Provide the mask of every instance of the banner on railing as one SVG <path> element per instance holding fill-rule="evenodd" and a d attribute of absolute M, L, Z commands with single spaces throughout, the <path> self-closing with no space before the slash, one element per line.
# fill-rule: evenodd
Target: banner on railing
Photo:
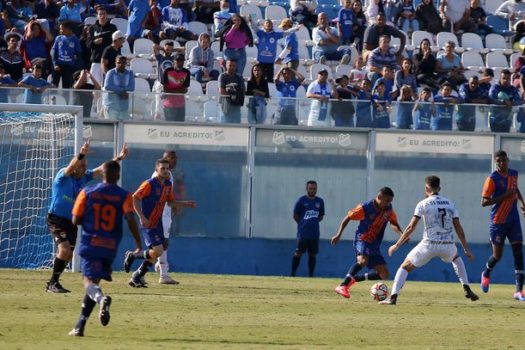
<path fill-rule="evenodd" d="M 435 134 L 396 133 L 384 132 L 377 132 L 376 137 L 376 151 L 407 152 L 432 153 L 449 154 L 492 154 L 494 149 L 494 136 L 455 135 Z"/>
<path fill-rule="evenodd" d="M 124 141 L 130 143 L 161 144 L 198 145 L 225 146 L 235 146 L 248 147 L 249 128 L 233 127 L 199 126 L 172 125 L 160 124 L 153 125 L 151 124 L 124 124 Z"/>
<path fill-rule="evenodd" d="M 360 133 L 320 131 L 290 130 L 279 130 L 257 129 L 256 138 L 256 146 L 261 147 L 299 148 L 311 149 L 315 148 L 332 149 L 343 149 L 366 150 L 368 145 L 368 140 L 367 133 Z"/>

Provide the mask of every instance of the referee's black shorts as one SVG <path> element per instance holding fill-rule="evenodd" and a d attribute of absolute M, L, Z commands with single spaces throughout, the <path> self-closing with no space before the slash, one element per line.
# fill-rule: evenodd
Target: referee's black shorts
<path fill-rule="evenodd" d="M 48 213 L 47 218 L 47 222 L 50 233 L 53 237 L 55 244 L 58 245 L 63 242 L 68 241 L 72 249 L 74 248 L 76 243 L 77 237 L 77 226 L 73 224 L 69 219 L 63 218 L 51 213 Z"/>
<path fill-rule="evenodd" d="M 319 239 L 308 239 L 300 238 L 297 240 L 297 244 L 296 253 L 303 254 L 304 254 L 307 250 L 309 255 L 314 255 L 318 254 L 319 248 Z"/>

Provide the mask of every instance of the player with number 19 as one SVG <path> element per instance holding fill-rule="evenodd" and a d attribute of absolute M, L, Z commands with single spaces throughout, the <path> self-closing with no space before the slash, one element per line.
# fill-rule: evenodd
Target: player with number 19
<path fill-rule="evenodd" d="M 120 175 L 120 165 L 115 161 L 109 161 L 103 164 L 103 182 L 96 185 L 83 189 L 77 197 L 72 213 L 72 220 L 74 225 L 82 225 L 82 231 L 78 251 L 81 258 L 81 268 L 86 292 L 82 305 L 80 317 L 75 327 L 69 334 L 73 336 L 83 336 L 86 323 L 96 303 L 100 304 L 99 318 L 102 325 L 106 326 L 110 319 L 110 311 L 111 297 L 103 294 L 99 284 L 102 279 L 111 281 L 112 265 L 114 259 L 123 234 L 122 219 L 125 218 L 134 237 L 137 251 L 142 249 L 138 227 L 134 217 L 134 211 L 132 203 L 131 194 L 117 185 Z"/>
<path fill-rule="evenodd" d="M 420 219 L 424 220 L 423 240 L 411 250 L 398 270 L 395 276 L 391 297 L 386 300 L 380 302 L 380 304 L 395 305 L 399 294 L 407 278 L 409 272 L 428 263 L 432 258 L 439 257 L 443 261 L 452 264 L 465 293 L 465 297 L 473 301 L 478 300 L 478 296 L 470 289 L 467 274 L 463 260 L 459 255 L 454 240 L 453 233 L 455 229 L 465 254 L 469 260 L 475 259 L 468 246 L 458 213 L 453 202 L 439 194 L 440 189 L 440 179 L 436 176 L 428 176 L 425 180 L 425 192 L 426 198 L 418 203 L 413 216 L 410 222 L 397 242 L 387 250 L 390 257 L 401 245 L 408 241 L 410 236 L 415 230 Z"/>

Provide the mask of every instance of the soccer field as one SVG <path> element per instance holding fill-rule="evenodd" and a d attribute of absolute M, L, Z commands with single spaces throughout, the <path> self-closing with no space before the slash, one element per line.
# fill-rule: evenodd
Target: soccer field
<path fill-rule="evenodd" d="M 115 273 L 113 283 L 102 283 L 103 292 L 113 297 L 111 322 L 106 328 L 99 325 L 97 307 L 89 320 L 84 338 L 76 338 L 66 335 L 76 322 L 84 292 L 79 273 L 64 273 L 62 285 L 73 290 L 70 294 L 52 294 L 44 292 L 44 286 L 49 276 L 49 271 L 4 270 L 0 271 L 0 306 L 0 349 L 199 349 L 272 349 L 336 349 L 522 349 L 524 345 L 523 324 L 525 305 L 512 299 L 513 285 L 492 285 L 489 294 L 480 295 L 479 302 L 472 302 L 464 298 L 459 283 L 425 283 L 408 281 L 396 306 L 377 305 L 368 294 L 368 289 L 373 283 L 369 281 L 357 284 L 352 290 L 352 298 L 347 300 L 335 294 L 333 289 L 339 281 L 334 279 L 177 274 L 180 286 L 157 285 L 154 274 L 148 274 L 151 286 L 147 289 L 133 289 L 127 285 L 127 276 L 123 273 Z M 476 284 L 473 289 L 478 292 L 479 288 Z"/>

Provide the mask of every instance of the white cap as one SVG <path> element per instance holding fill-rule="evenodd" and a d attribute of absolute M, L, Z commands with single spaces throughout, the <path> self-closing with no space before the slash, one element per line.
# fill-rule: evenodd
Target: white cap
<path fill-rule="evenodd" d="M 118 39 L 124 38 L 125 40 L 125 34 L 118 30 L 116 31 L 112 34 L 112 41 L 114 41 Z"/>

